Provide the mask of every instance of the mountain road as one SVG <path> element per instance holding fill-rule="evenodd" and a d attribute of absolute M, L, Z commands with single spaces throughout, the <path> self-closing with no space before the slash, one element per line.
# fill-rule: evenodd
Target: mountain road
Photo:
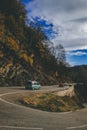
<path fill-rule="evenodd" d="M 32 91 L 27 90 L 26 91 L 24 87 L 0 87 L 0 130 L 87 130 L 87 108 L 82 109 L 77 111 L 69 112 L 59 112 L 61 113 L 53 112 L 47 112 L 30 108 L 22 106 L 23 105 L 16 104 L 13 102 L 11 102 L 3 98 L 5 95 L 9 95 L 19 93 L 23 93 L 27 91 L 30 93 L 34 92 L 36 90 Z M 63 89 L 68 89 L 66 88 L 59 88 L 56 86 L 44 86 L 40 89 L 42 90 L 37 90 L 37 92 L 54 91 L 58 90 L 61 91 Z"/>

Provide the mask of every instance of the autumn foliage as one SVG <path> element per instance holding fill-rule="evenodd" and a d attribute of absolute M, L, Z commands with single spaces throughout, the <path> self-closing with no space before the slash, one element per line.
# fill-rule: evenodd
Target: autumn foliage
<path fill-rule="evenodd" d="M 23 84 L 23 83 L 26 78 L 35 79 L 39 80 L 42 84 L 47 84 L 48 81 L 51 85 L 52 84 L 58 83 L 58 78 L 60 77 L 61 73 L 58 68 L 59 68 L 59 64 L 58 57 L 56 59 L 56 56 L 52 52 L 49 46 L 50 44 L 50 42 L 45 33 L 40 25 L 31 24 L 27 25 L 26 22 L 27 21 L 26 14 L 26 10 L 23 1 L 13 0 L 1 0 L 0 7 L 0 51 L 0 65 L 2 72 L 0 72 L 1 79 L 0 83 L 4 82 L 10 84 L 14 83 L 17 84 Z M 10 61 L 12 65 L 12 66 L 9 67 L 8 66 L 6 70 L 5 67 Z M 3 72 L 4 68 L 6 72 L 4 76 L 3 77 Z M 56 71 L 58 74 L 58 76 L 55 75 Z M 66 56 L 64 52 L 62 56 Z M 62 79 L 65 76 L 61 76 Z M 62 65 L 62 69 L 63 71 L 63 67 Z M 63 64 L 65 67 L 64 63 Z M 15 82 L 10 82 L 13 81 Z"/>

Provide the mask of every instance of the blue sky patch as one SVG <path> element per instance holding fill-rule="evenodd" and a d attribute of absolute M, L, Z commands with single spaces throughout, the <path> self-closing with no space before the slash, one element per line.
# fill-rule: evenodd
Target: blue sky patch
<path fill-rule="evenodd" d="M 32 18 L 32 19 L 35 25 L 39 25 L 43 28 L 42 29 L 50 40 L 54 38 L 58 33 L 59 32 L 54 31 L 54 27 L 53 23 L 52 23 L 40 18 L 41 17 L 36 16 L 38 17 Z"/>
<path fill-rule="evenodd" d="M 67 53 L 67 61 L 73 65 L 83 65 L 87 64 L 87 50 L 85 49 L 81 50 L 77 50 L 73 51 Z"/>
<path fill-rule="evenodd" d="M 25 2 L 23 3 L 28 3 L 34 1 L 32 0 L 22 0 Z"/>
<path fill-rule="evenodd" d="M 67 55 L 67 60 L 71 65 L 86 64 L 87 64 L 87 0 L 80 0 L 80 3 L 79 0 L 42 0 L 24 0 L 27 12 L 27 17 L 28 19 L 33 21 L 36 24 L 40 24 L 43 28 L 43 30 L 50 40 L 56 47 L 56 45 L 61 43 L 64 47 L 66 51 L 71 50 Z M 80 49 L 84 48 L 86 50 L 80 50 Z M 77 48 L 78 50 L 76 50 Z M 75 50 L 77 51 L 74 51 Z"/>

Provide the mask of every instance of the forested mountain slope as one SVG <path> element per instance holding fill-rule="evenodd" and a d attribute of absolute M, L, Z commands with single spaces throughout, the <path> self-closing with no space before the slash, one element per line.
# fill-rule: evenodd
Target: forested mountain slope
<path fill-rule="evenodd" d="M 87 84 L 87 65 L 80 65 L 82 66 L 77 66 L 71 67 L 71 75 L 72 79 L 74 82 L 83 83 Z"/>
<path fill-rule="evenodd" d="M 32 25 L 28 26 L 26 23 L 26 12 L 24 4 L 22 2 L 15 0 L 1 0 L 0 7 L 0 86 L 6 86 L 12 85 L 10 86 L 17 85 L 23 85 L 24 81 L 27 79 L 35 80 L 39 80 L 41 84 L 53 84 L 57 83 L 56 75 L 55 74 L 57 71 L 58 66 L 57 61 L 55 57 L 51 52 L 48 46 L 48 44 L 46 44 L 46 41 L 50 42 L 42 30 L 40 26 L 36 26 L 38 27 Z"/>
<path fill-rule="evenodd" d="M 23 2 L 19 0 L 1 0 L 0 7 L 0 86 L 7 86 L 24 85 L 25 80 L 29 79 L 33 80 L 37 80 L 42 84 L 57 84 L 64 81 L 71 82 L 85 82 L 87 78 L 87 66 L 67 67 L 66 66 L 65 56 L 65 52 L 64 48 L 60 45 L 54 48 L 50 48 L 50 44 L 52 44 L 49 40 L 45 34 L 42 27 L 39 25 L 35 25 L 34 23 L 30 24 L 27 24 L 27 20 L 25 7 Z"/>

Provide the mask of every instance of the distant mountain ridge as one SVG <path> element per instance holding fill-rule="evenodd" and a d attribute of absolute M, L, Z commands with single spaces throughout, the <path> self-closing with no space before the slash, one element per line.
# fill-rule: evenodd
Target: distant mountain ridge
<path fill-rule="evenodd" d="M 75 82 L 79 82 L 82 83 L 80 82 L 87 83 L 87 65 L 81 65 L 77 66 L 71 67 L 72 75 L 73 76 L 71 76 L 73 81 Z"/>

